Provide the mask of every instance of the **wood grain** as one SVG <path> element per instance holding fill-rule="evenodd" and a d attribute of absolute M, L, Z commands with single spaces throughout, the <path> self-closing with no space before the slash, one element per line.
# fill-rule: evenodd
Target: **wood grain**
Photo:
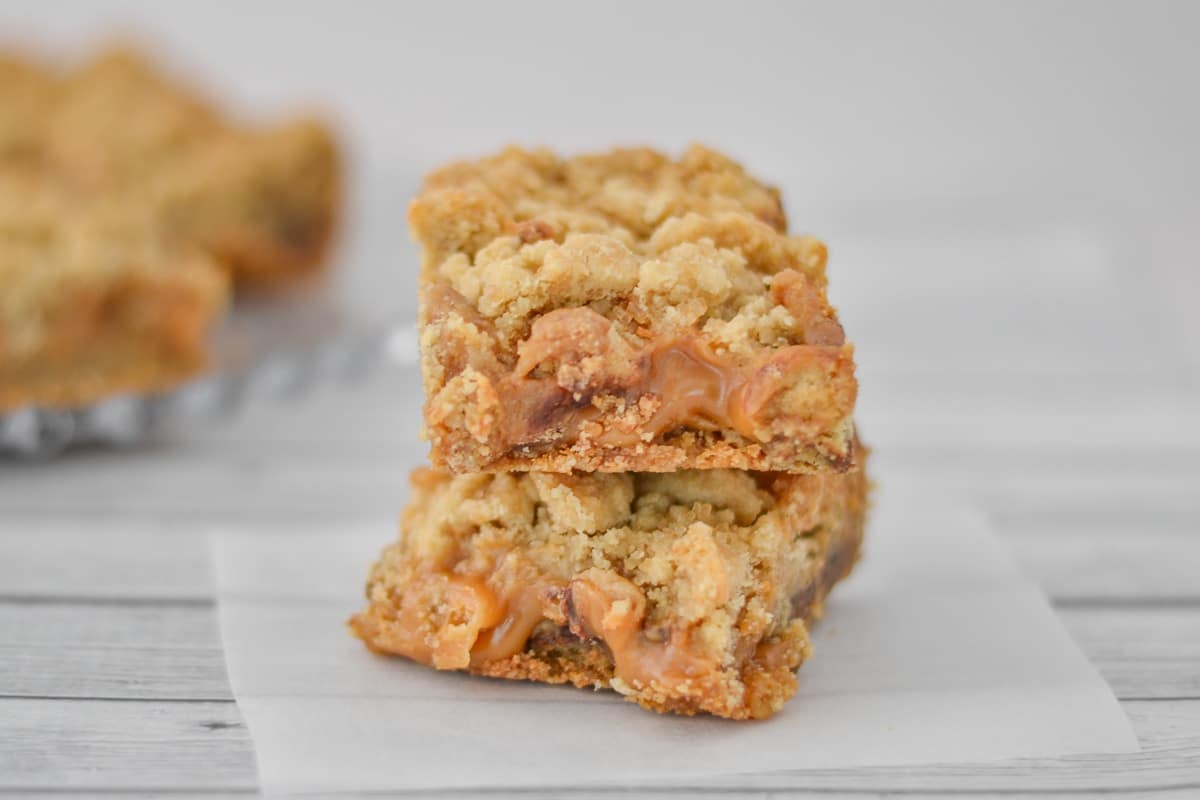
<path fill-rule="evenodd" d="M 251 742 L 233 703 L 184 703 L 9 699 L 0 701 L 0 788 L 10 791 L 43 787 L 121 790 L 244 789 L 255 786 Z M 839 794 L 846 791 L 899 791 L 905 793 L 970 791 L 1039 794 L 1063 792 L 1200 788 L 1200 701 L 1129 701 L 1124 704 L 1143 746 L 1143 752 L 1127 756 L 1080 756 L 1049 760 L 1026 760 L 994 764 L 816 771 L 718 779 L 674 789 L 677 793 L 724 787 L 779 792 L 799 790 Z M 574 787 L 543 787 L 543 793 L 560 794 Z"/>
<path fill-rule="evenodd" d="M 194 431 L 122 455 L 86 451 L 46 465 L 0 465 L 0 794 L 118 796 L 243 797 L 256 789 L 252 745 L 228 689 L 216 623 L 206 533 L 232 523 L 242 530 L 293 530 L 333 519 L 368 518 L 390 528 L 406 493 L 405 471 L 423 459 L 424 447 L 416 443 L 411 373 L 381 374 L 351 390 L 319 392 L 307 402 L 255 411 L 223 427 Z M 896 794 L 928 798 L 967 793 L 974 797 L 1200 797 L 1200 459 L 1200 454 L 1161 435 L 1138 447 L 1089 440 L 1072 449 L 973 441 L 929 446 L 910 432 L 880 430 L 877 466 L 887 474 L 974 500 L 1057 607 L 1064 624 L 1113 687 L 1134 724 L 1144 749 L 1141 754 L 985 764 L 823 771 L 733 778 L 677 787 L 545 787 L 536 796 L 609 797 L 631 792 L 646 797 L 730 797 L 807 794 L 852 798 Z M 444 792 L 441 796 L 505 798 L 528 795 L 496 786 L 483 793 Z"/>
<path fill-rule="evenodd" d="M 101 605 L 69 602 L 45 604 L 0 603 L 0 695 L 11 697 L 29 697 L 130 700 L 135 699 L 232 701 L 214 610 L 210 605 Z"/>
<path fill-rule="evenodd" d="M 96 789 L 160 790 L 218 788 L 223 789 L 250 789 L 256 786 L 251 740 L 234 703 L 225 702 L 210 703 L 93 701 L 8 698 L 0 702 L 0 785 L 8 790 L 89 788 Z"/>
<path fill-rule="evenodd" d="M 0 541 L 0 600 L 36 597 L 181 599 L 207 600 L 212 597 L 212 577 L 206 534 L 223 527 L 251 531 L 297 530 L 319 526 L 331 517 L 292 510 L 276 512 L 270 519 L 233 520 L 206 516 L 144 514 L 127 520 L 47 514 L 36 518 L 23 514 L 8 514 Z M 1109 515 L 1028 510 L 1016 514 L 1011 508 L 987 513 L 997 533 L 1009 543 L 1018 559 L 1054 601 L 1063 604 L 1095 600 L 1105 603 L 1200 603 L 1200 513 L 1145 511 Z M 367 519 L 390 531 L 398 514 L 391 507 L 381 510 L 359 509 L 338 513 L 336 519 Z"/>
<path fill-rule="evenodd" d="M 231 700 L 214 609 L 208 604 L 91 604 L 84 602 L 0 603 L 0 692 L 3 696 L 163 700 Z M 1200 615 L 1191 609 L 1157 608 L 1113 609 L 1067 608 L 1060 611 L 1064 624 L 1121 699 L 1200 699 Z M 830 609 L 836 610 L 836 595 Z"/>

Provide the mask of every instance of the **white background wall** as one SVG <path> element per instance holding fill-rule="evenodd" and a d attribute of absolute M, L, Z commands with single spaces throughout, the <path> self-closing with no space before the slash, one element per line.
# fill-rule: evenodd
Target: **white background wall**
<path fill-rule="evenodd" d="M 335 114 L 355 157 L 358 208 L 345 256 L 354 294 L 400 312 L 411 309 L 412 251 L 404 236 L 403 206 L 419 174 L 444 159 L 488 151 L 506 142 L 545 143 L 566 150 L 640 141 L 675 149 L 696 138 L 726 149 L 783 187 L 794 227 L 820 234 L 832 244 L 834 292 L 849 316 L 882 313 L 915 292 L 937 317 L 974 303 L 993 319 L 978 336 L 1009 337 L 1044 286 L 1055 298 L 1033 327 L 1034 341 L 1065 337 L 1080 326 L 1053 326 L 1062 302 L 1084 322 L 1080 353 L 1106 338 L 1140 338 L 1181 357 L 1196 357 L 1200 328 L 1191 311 L 1199 285 L 1193 232 L 1200 205 L 1199 3 L 1005 2 L 751 2 L 257 3 L 41 2 L 6 0 L 0 8 L 0 29 L 8 41 L 68 54 L 121 31 L 143 39 L 249 114 L 309 105 Z M 1139 310 L 1112 329 L 1108 320 L 1124 304 Z M 925 252 L 943 260 L 929 271 Z M 938 335 L 932 323 L 918 338 Z"/>

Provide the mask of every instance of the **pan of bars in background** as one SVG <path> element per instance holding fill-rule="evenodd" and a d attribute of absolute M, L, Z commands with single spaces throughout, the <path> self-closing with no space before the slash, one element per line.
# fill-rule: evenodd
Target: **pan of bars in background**
<path fill-rule="evenodd" d="M 228 419 L 250 404 L 296 398 L 318 384 L 349 382 L 367 373 L 380 360 L 394 325 L 389 319 L 355 320 L 324 292 L 298 291 L 289 296 L 267 300 L 239 300 L 214 334 L 212 370 L 165 393 L 113 395 L 87 407 L 64 409 L 31 406 L 0 414 L 0 458 L 7 460 L 44 460 L 79 446 L 128 447 L 185 427 Z"/>

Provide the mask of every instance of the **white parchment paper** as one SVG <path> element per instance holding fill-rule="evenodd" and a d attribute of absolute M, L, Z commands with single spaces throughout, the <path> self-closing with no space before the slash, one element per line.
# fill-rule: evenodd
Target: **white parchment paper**
<path fill-rule="evenodd" d="M 965 762 L 1138 750 L 1136 736 L 1108 687 L 1068 636 L 1037 588 L 1026 579 L 975 512 L 911 494 L 883 495 L 874 509 L 864 559 L 850 579 L 836 589 L 814 634 L 815 655 L 800 671 L 800 692 L 773 720 L 751 723 L 654 715 L 607 693 L 439 673 L 399 659 L 374 656 L 347 633 L 344 623 L 358 606 L 369 562 L 394 535 L 392 520 L 336 523 L 304 533 L 221 532 L 214 537 L 221 627 L 232 686 L 254 740 L 262 785 L 266 792 L 369 791 L 466 787 L 561 787 L 673 783 L 752 772 L 899 764 Z"/>

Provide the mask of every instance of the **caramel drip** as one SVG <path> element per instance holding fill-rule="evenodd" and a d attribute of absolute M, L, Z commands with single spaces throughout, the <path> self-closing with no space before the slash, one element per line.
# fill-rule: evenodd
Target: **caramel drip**
<path fill-rule="evenodd" d="M 536 626 L 546 618 L 544 599 L 548 595 L 544 587 L 533 585 L 523 585 L 509 589 L 503 599 L 503 617 L 495 626 L 481 633 L 471 649 L 471 661 L 473 665 L 506 659 L 523 651 Z"/>
<path fill-rule="evenodd" d="M 671 341 L 650 351 L 647 367 L 635 393 L 656 395 L 660 403 L 650 418 L 633 431 L 627 432 L 609 427 L 594 439 L 603 446 L 624 447 L 645 440 L 647 433 L 652 440 L 683 426 L 702 429 L 730 428 L 747 437 L 754 436 L 752 420 L 743 412 L 741 399 L 752 371 L 718 358 L 696 339 L 690 337 Z"/>
<path fill-rule="evenodd" d="M 386 650 L 440 669 L 464 669 L 472 665 L 503 660 L 523 651 L 536 626 L 551 613 L 553 592 L 543 583 L 506 586 L 497 590 L 483 577 L 462 575 L 433 568 L 409 580 L 395 616 L 387 621 Z M 431 607 L 443 609 L 446 616 L 433 620 L 429 617 Z M 361 614 L 353 624 L 361 630 L 369 624 Z"/>
<path fill-rule="evenodd" d="M 565 595 L 570 631 L 581 639 L 600 639 L 612 655 L 615 677 L 636 688 L 655 685 L 664 688 L 676 687 L 720 671 L 713 658 L 696 651 L 689 628 L 674 626 L 660 633 L 645 628 L 646 595 L 627 579 L 606 573 L 599 584 L 585 573 L 571 581 L 564 594 L 561 585 L 547 578 L 496 589 L 484 578 L 433 570 L 410 582 L 397 614 L 388 621 L 385 650 L 440 669 L 463 669 L 505 660 L 524 651 L 536 627 L 544 620 L 562 620 L 561 600 Z M 761 641 L 755 648 L 752 661 L 766 671 L 792 670 L 803 657 L 790 642 Z M 427 617 L 431 604 L 447 609 L 447 616 L 433 629 Z M 361 616 L 352 623 L 369 643 L 378 635 Z"/>
<path fill-rule="evenodd" d="M 439 571 L 431 571 L 411 581 L 407 586 L 396 615 L 387 624 L 386 650 L 440 669 L 463 669 L 469 665 L 469 649 L 477 640 L 480 630 L 493 627 L 503 619 L 504 612 L 495 595 L 482 580 Z M 447 608 L 447 617 L 432 626 L 428 617 L 430 607 Z M 360 626 L 370 624 L 360 618 L 355 624 Z"/>
<path fill-rule="evenodd" d="M 646 600 L 640 591 L 626 581 L 629 597 L 616 598 L 590 580 L 581 577 L 571 581 L 570 598 L 580 635 L 602 639 L 612 655 L 616 677 L 633 686 L 676 686 L 696 677 L 714 672 L 715 666 L 711 660 L 697 654 L 690 644 L 690 632 L 686 629 L 672 628 L 663 641 L 651 641 L 643 627 Z"/>
<path fill-rule="evenodd" d="M 591 402 L 596 395 L 617 396 L 632 406 L 648 395 L 657 405 L 648 417 L 624 430 L 611 424 L 592 438 L 602 446 L 623 447 L 654 440 L 683 427 L 705 430 L 729 429 L 755 440 L 761 411 L 774 394 L 787 386 L 786 372 L 802 369 L 816 359 L 825 358 L 837 348 L 794 345 L 744 365 L 716 354 L 695 337 L 688 336 L 659 343 L 638 354 L 632 379 L 623 385 L 605 386 L 574 393 L 557 385 L 553 377 L 506 377 L 498 385 L 507 440 L 517 447 L 575 440 L 584 426 L 603 415 Z"/>
<path fill-rule="evenodd" d="M 852 410 L 856 391 L 851 351 L 821 289 L 796 272 L 786 269 L 774 278 L 772 298 L 802 322 L 803 344 L 764 348 L 749 358 L 715 350 L 698 332 L 655 338 L 642 343 L 616 331 L 613 321 L 587 306 L 555 309 L 536 318 L 517 350 L 515 363 L 474 340 L 449 338 L 436 354 L 440 367 L 451 376 L 473 369 L 475 382 L 456 388 L 460 393 L 478 385 L 467 430 L 477 443 L 486 446 L 488 458 L 525 457 L 584 439 L 598 447 L 619 449 L 657 442 L 679 430 L 732 431 L 750 441 L 766 442 L 783 435 L 818 436 L 845 420 Z M 433 322 L 449 314 L 478 328 L 484 341 L 498 338 L 492 324 L 452 288 L 437 285 L 428 290 L 422 313 Z M 447 413 L 464 408 L 461 396 L 429 419 L 431 427 L 453 428 L 462 422 L 447 423 Z M 794 387 L 804 387 L 781 405 L 775 400 Z"/>
<path fill-rule="evenodd" d="M 440 669 L 460 669 L 508 659 L 524 650 L 537 624 L 554 616 L 554 587 L 543 583 L 509 585 L 498 591 L 480 577 L 459 575 L 435 570 L 410 583 L 405 599 L 388 628 L 387 650 Z M 640 590 L 624 579 L 612 578 L 616 585 L 608 591 L 585 577 L 573 579 L 567 593 L 570 597 L 572 629 L 581 638 L 600 638 L 611 652 L 617 677 L 633 685 L 674 686 L 713 670 L 713 664 L 693 651 L 688 630 L 672 628 L 661 641 L 653 641 L 643 627 L 646 600 Z M 432 629 L 426 617 L 432 600 L 450 610 L 447 617 Z"/>

